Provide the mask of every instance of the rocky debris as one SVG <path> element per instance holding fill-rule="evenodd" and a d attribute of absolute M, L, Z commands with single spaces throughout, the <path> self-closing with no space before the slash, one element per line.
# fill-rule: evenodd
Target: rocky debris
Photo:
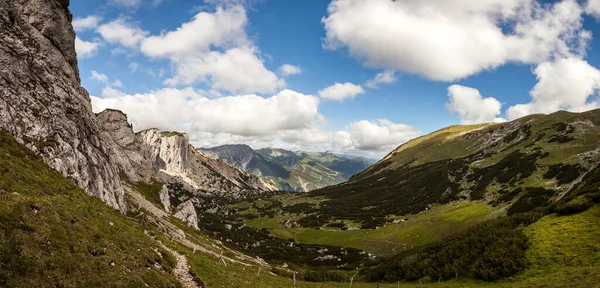
<path fill-rule="evenodd" d="M 297 222 L 296 221 L 286 220 L 285 220 L 283 224 L 284 227 L 289 229 L 294 228 L 299 226 Z"/>
<path fill-rule="evenodd" d="M 173 269 L 173 273 L 178 280 L 184 288 L 201 288 L 206 286 L 202 283 L 198 283 L 194 280 L 194 276 L 192 274 L 190 270 L 190 266 L 188 264 L 187 258 L 183 255 L 180 254 L 174 250 L 168 247 L 161 243 L 163 249 L 167 250 L 170 253 L 175 257 L 177 261 L 177 266 Z"/>
<path fill-rule="evenodd" d="M 188 201 L 181 203 L 175 210 L 174 216 L 179 219 L 181 220 L 188 225 L 196 229 L 199 229 L 198 224 L 198 219 L 194 204 L 193 204 L 192 200 L 188 200 Z"/>
<path fill-rule="evenodd" d="M 100 134 L 100 130 L 93 112 L 88 92 L 80 86 L 79 74 L 75 49 L 75 33 L 71 25 L 72 16 L 68 9 L 69 0 L 37 0 L 21 1 L 9 0 L 0 2 L 0 128 L 9 132 L 20 142 L 41 155 L 45 162 L 85 190 L 87 194 L 97 196 L 112 207 L 125 211 L 124 194 L 116 167 L 107 156 L 109 152 Z"/>

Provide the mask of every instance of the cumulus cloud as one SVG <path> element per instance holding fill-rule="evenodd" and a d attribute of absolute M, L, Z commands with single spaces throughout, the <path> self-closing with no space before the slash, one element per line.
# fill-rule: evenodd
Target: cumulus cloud
<path fill-rule="evenodd" d="M 538 63 L 557 57 L 581 56 L 592 34 L 582 28 L 582 9 L 575 0 L 566 0 L 553 4 L 543 5 L 534 0 L 493 0 L 489 1 L 469 0 L 450 1 L 440 0 L 412 0 L 402 1 L 380 0 L 365 1 L 357 0 L 333 0 L 328 7 L 328 16 L 321 19 L 327 31 L 323 46 L 328 49 L 347 48 L 352 56 L 361 60 L 368 66 L 402 70 L 435 80 L 450 81 L 466 77 L 487 69 L 491 69 L 509 62 L 526 63 Z"/>
<path fill-rule="evenodd" d="M 242 5 L 228 5 L 224 7 L 218 7 L 214 13 L 206 12 L 200 12 L 189 22 L 183 24 L 175 30 L 148 37 L 141 42 L 141 50 L 146 56 L 153 57 L 168 58 L 173 64 L 174 76 L 166 80 L 165 84 L 173 86 L 190 85 L 201 82 L 211 83 L 214 89 L 219 89 L 235 93 L 273 93 L 285 87 L 285 81 L 266 68 L 258 50 L 247 37 L 245 29 L 248 22 L 245 9 Z"/>
<path fill-rule="evenodd" d="M 141 47 L 142 52 L 151 57 L 162 57 L 169 56 L 176 57 L 193 56 L 210 51 L 212 46 L 229 48 L 248 45 L 249 41 L 246 36 L 245 27 L 248 21 L 245 10 L 243 6 L 236 5 L 226 8 L 219 7 L 214 13 L 205 12 L 201 12 L 195 15 L 191 21 L 183 24 L 175 30 L 171 31 L 155 36 L 151 36 L 144 40 Z"/>
<path fill-rule="evenodd" d="M 534 72 L 537 78 L 538 82 L 530 92 L 531 102 L 526 104 L 520 104 L 510 107 L 507 112 L 508 118 L 512 120 L 529 114 L 538 113 L 550 113 L 561 109 L 575 112 L 579 112 L 600 107 L 600 104 L 597 99 L 600 86 L 600 71 L 585 61 L 577 58 L 567 58 L 565 59 L 559 59 L 553 62 L 545 62 L 538 65 Z"/>
<path fill-rule="evenodd" d="M 318 92 L 319 96 L 325 99 L 341 101 L 348 98 L 354 98 L 356 95 L 364 93 L 364 89 L 361 86 L 353 84 L 349 82 L 344 83 L 336 83 Z"/>
<path fill-rule="evenodd" d="M 600 0 L 588 0 L 588 1 L 585 7 L 585 11 L 586 13 L 594 16 L 600 19 Z"/>
<path fill-rule="evenodd" d="M 417 137 L 421 134 L 418 129 L 412 126 L 403 124 L 396 124 L 386 119 L 380 119 L 375 122 L 364 120 L 349 124 L 346 128 L 352 142 L 355 150 L 372 151 L 389 151 L 403 143 L 413 138 Z"/>
<path fill-rule="evenodd" d="M 397 79 L 395 76 L 395 71 L 391 70 L 386 70 L 386 71 L 379 73 L 372 79 L 368 81 L 365 85 L 366 86 L 370 88 L 378 88 L 380 83 L 381 84 L 388 84 L 393 83 L 397 81 Z"/>
<path fill-rule="evenodd" d="M 85 30 L 95 29 L 98 25 L 102 18 L 98 16 L 96 16 L 92 15 L 84 18 L 77 17 L 79 18 L 74 18 L 72 22 L 73 27 L 76 32 L 87 31 Z"/>
<path fill-rule="evenodd" d="M 111 43 L 118 43 L 129 48 L 133 49 L 138 47 L 141 41 L 145 39 L 148 33 L 133 23 L 129 23 L 126 19 L 121 18 L 99 26 L 98 25 L 97 31 L 103 38 L 106 42 Z"/>
<path fill-rule="evenodd" d="M 449 112 L 458 114 L 463 124 L 472 124 L 492 122 L 502 122 L 507 121 L 500 117 L 502 104 L 496 99 L 492 97 L 484 98 L 477 89 L 459 85 L 453 85 L 448 88 L 448 95 L 451 101 L 445 105 Z"/>
<path fill-rule="evenodd" d="M 279 74 L 285 77 L 292 75 L 300 74 L 302 73 L 302 69 L 298 66 L 293 65 L 289 64 L 285 64 L 279 67 Z"/>
<path fill-rule="evenodd" d="M 349 152 L 369 156 L 382 156 L 400 144 L 421 134 L 416 128 L 406 125 L 393 123 L 387 120 L 369 121 L 360 121 L 350 124 L 342 131 L 325 131 L 326 122 L 318 109 L 320 101 L 318 97 L 307 95 L 290 90 L 285 90 L 266 98 L 251 94 L 216 98 L 207 98 L 205 92 L 188 87 L 183 89 L 167 88 L 143 94 L 127 95 L 109 87 L 103 91 L 103 98 L 91 96 L 94 112 L 99 112 L 107 108 L 119 109 L 125 112 L 136 131 L 153 127 L 165 130 L 184 131 L 188 133 L 193 144 L 200 147 L 206 147 L 234 143 L 246 143 L 256 148 L 267 147 L 276 147 L 291 149 Z"/>
<path fill-rule="evenodd" d="M 142 129 L 156 127 L 167 130 L 187 131 L 191 134 L 197 132 L 226 133 L 244 136 L 264 136 L 280 130 L 290 130 L 306 128 L 321 117 L 318 112 L 319 98 L 312 96 L 306 95 L 289 90 L 284 90 L 268 98 L 252 95 L 230 96 L 213 99 L 206 98 L 198 91 L 191 88 L 179 89 L 168 88 L 144 94 L 126 95 L 115 98 L 105 99 L 93 97 L 94 111 L 101 111 L 107 108 L 113 108 L 122 110 L 128 114 L 136 129 Z"/>
<path fill-rule="evenodd" d="M 202 81 L 211 83 L 213 88 L 220 89 L 232 92 L 253 93 L 253 92 L 266 93 L 274 92 L 285 86 L 285 82 L 272 72 L 266 69 L 263 64 L 262 60 L 256 57 L 254 49 L 250 48 L 232 48 L 223 53 L 216 51 L 209 52 L 198 57 L 188 57 L 175 61 L 175 75 L 165 81 L 165 84 L 174 86 L 181 85 L 191 85 Z"/>
<path fill-rule="evenodd" d="M 78 37 L 76 37 L 75 42 L 75 47 L 77 54 L 78 59 L 82 59 L 89 58 L 95 55 L 95 54 L 102 44 L 101 42 L 97 41 L 92 42 L 86 41 L 83 40 Z"/>

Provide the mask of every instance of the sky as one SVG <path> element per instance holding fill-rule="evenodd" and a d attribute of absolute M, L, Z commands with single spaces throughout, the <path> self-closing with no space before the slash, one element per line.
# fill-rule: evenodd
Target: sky
<path fill-rule="evenodd" d="M 451 125 L 509 121 L 534 113 L 551 113 L 558 110 L 580 112 L 600 107 L 600 0 L 572 0 L 552 1 L 530 0 L 316 0 L 95 0 L 70 2 L 82 85 L 89 91 L 95 113 L 110 107 L 125 112 L 135 131 L 151 128 L 188 133 L 192 144 L 198 147 L 209 147 L 226 144 L 247 144 L 254 148 L 273 147 L 295 150 L 328 151 L 374 157 L 381 157 L 408 140 Z"/>

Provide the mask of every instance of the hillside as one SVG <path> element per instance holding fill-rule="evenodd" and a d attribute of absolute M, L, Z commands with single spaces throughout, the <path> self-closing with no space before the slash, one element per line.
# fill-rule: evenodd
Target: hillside
<path fill-rule="evenodd" d="M 109 109 L 94 115 L 88 94 L 81 86 L 69 0 L 0 1 L 0 203 L 0 287 L 358 287 L 594 287 L 600 275 L 600 110 L 578 113 L 558 112 L 548 115 L 532 115 L 507 123 L 448 127 L 405 143 L 369 168 L 365 159 L 341 157 L 334 154 L 270 149 L 255 150 L 243 145 L 230 145 L 202 151 L 190 145 L 188 133 L 150 128 L 136 133 L 123 112 Z M 297 191 L 314 190 L 304 194 L 278 191 L 282 186 Z"/>
<path fill-rule="evenodd" d="M 266 148 L 255 150 L 246 145 L 224 145 L 216 147 L 200 149 L 203 153 L 212 158 L 219 159 L 242 170 L 257 176 L 272 180 L 280 190 L 305 192 L 346 181 L 353 175 L 366 169 L 372 162 L 361 157 L 343 157 L 327 152 L 318 152 L 290 151 L 282 149 Z"/>
<path fill-rule="evenodd" d="M 434 204 L 441 204 L 464 200 L 483 200 L 493 206 L 508 210 L 509 214 L 527 211 L 547 206 L 554 201 L 568 199 L 582 193 L 578 183 L 587 186 L 598 170 L 600 131 L 600 109 L 581 113 L 558 112 L 548 115 L 533 115 L 507 123 L 489 125 L 449 127 L 406 143 L 363 172 L 356 175 L 345 183 L 311 192 L 310 196 L 330 199 L 320 203 L 320 215 L 326 218 L 347 219 L 366 222 L 377 216 L 382 222 L 389 215 L 400 215 L 415 214 L 430 208 Z"/>

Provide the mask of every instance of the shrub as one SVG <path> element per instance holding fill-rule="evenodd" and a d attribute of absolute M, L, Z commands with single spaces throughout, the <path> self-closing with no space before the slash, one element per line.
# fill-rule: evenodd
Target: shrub
<path fill-rule="evenodd" d="M 529 245 L 528 239 L 519 226 L 539 219 L 539 213 L 526 213 L 488 221 L 477 225 L 467 230 L 449 237 L 441 241 L 418 247 L 403 252 L 383 262 L 380 266 L 363 270 L 369 281 L 397 281 L 402 280 L 413 281 L 427 276 L 433 279 L 451 279 L 457 276 L 470 276 L 489 281 L 511 276 L 524 269 L 527 265 L 525 252 Z"/>
<path fill-rule="evenodd" d="M 585 196 L 580 196 L 570 201 L 565 203 L 557 204 L 554 210 L 557 214 L 564 215 L 568 215 L 577 213 L 582 212 L 590 208 L 594 205 L 594 201 L 590 198 Z"/>

